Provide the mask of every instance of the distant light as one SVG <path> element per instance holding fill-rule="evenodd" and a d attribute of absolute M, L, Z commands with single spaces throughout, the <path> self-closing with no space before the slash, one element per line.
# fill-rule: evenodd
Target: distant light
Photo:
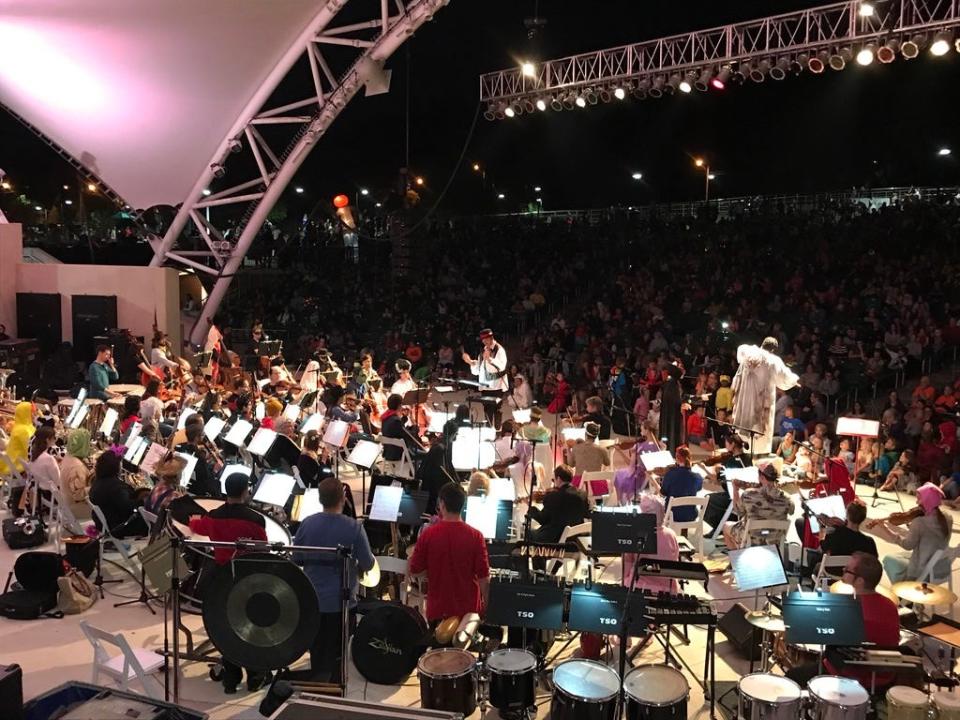
<path fill-rule="evenodd" d="M 202 191 L 202 195 L 205 196 L 210 196 L 211 194 L 211 190 L 209 189 L 205 189 Z"/>
<path fill-rule="evenodd" d="M 858 52 L 856 56 L 856 62 L 862 66 L 868 66 L 873 62 L 874 58 L 873 50 L 869 47 L 865 47 Z"/>
<path fill-rule="evenodd" d="M 97 188 L 96 184 L 94 183 L 88 183 L 87 188 L 88 192 L 96 192 Z"/>
<path fill-rule="evenodd" d="M 481 167 L 479 163 L 474 163 L 472 166 L 473 171 L 478 172 L 480 171 Z"/>
<path fill-rule="evenodd" d="M 516 114 L 512 106 L 507 106 L 504 111 L 504 113 L 506 117 L 513 118 Z"/>
<path fill-rule="evenodd" d="M 9 190 L 12 188 L 11 184 L 7 181 L 2 181 L 4 182 L 0 182 L 0 188 L 4 189 L 5 190 Z"/>
<path fill-rule="evenodd" d="M 375 207 L 378 208 L 382 207 L 382 203 L 378 202 L 376 204 L 375 202 Z"/>
<path fill-rule="evenodd" d="M 542 204 L 542 198 L 538 197 L 536 198 L 536 202 Z"/>
<path fill-rule="evenodd" d="M 868 2 L 862 2 L 859 8 L 859 15 L 862 17 L 870 17 L 874 15 L 874 8 L 872 4 Z"/>
<path fill-rule="evenodd" d="M 682 92 L 685 93 L 690 93 L 692 90 L 692 85 L 686 80 L 684 80 L 679 83 L 678 89 Z"/>
<path fill-rule="evenodd" d="M 299 186 L 295 187 L 295 192 L 298 194 L 303 194 L 304 192 L 304 188 Z"/>
<path fill-rule="evenodd" d="M 582 108 L 586 106 L 586 100 L 581 96 L 577 96 L 575 103 L 578 107 Z"/>
<path fill-rule="evenodd" d="M 722 321 L 721 324 L 722 329 L 728 329 L 729 327 L 729 323 L 726 321 Z"/>
<path fill-rule="evenodd" d="M 950 40 L 949 36 L 942 33 L 940 33 L 935 38 L 930 47 L 930 53 L 935 56 L 942 56 L 948 53 L 950 49 Z"/>
<path fill-rule="evenodd" d="M 424 178 L 422 176 L 418 176 L 415 180 L 416 185 L 421 186 L 423 186 L 425 182 Z"/>
<path fill-rule="evenodd" d="M 65 200 L 65 204 L 68 205 L 72 205 L 73 203 L 73 201 L 68 199 L 69 200 Z"/>
<path fill-rule="evenodd" d="M 522 73 L 524 76 L 533 78 L 536 74 L 536 68 L 534 64 L 530 62 L 524 62 L 521 66 Z"/>
<path fill-rule="evenodd" d="M 369 190 L 365 188 L 364 188 L 360 190 L 360 194 L 364 196 L 365 196 L 369 195 Z"/>
<path fill-rule="evenodd" d="M 506 197 L 504 193 L 499 193 L 497 197 L 501 200 L 505 199 L 505 197 Z"/>
<path fill-rule="evenodd" d="M 62 187 L 63 190 L 69 190 L 69 186 L 65 184 Z"/>
<path fill-rule="evenodd" d="M 951 149 L 946 147 L 944 147 L 939 149 L 937 154 L 940 156 L 947 156 L 951 155 Z"/>
<path fill-rule="evenodd" d="M 541 186 L 535 186 L 534 189 L 534 191 L 538 193 L 542 190 Z"/>
<path fill-rule="evenodd" d="M 694 161 L 696 167 L 703 167 L 705 163 L 703 159 L 701 158 L 696 158 Z"/>
<path fill-rule="evenodd" d="M 623 100 L 626 95 L 624 88 L 616 87 L 613 92 L 615 98 L 619 100 Z"/>
<path fill-rule="evenodd" d="M 716 175 L 712 173 L 711 173 L 707 176 L 709 180 L 714 180 L 716 177 Z"/>
<path fill-rule="evenodd" d="M 642 173 L 638 172 L 634 172 L 631 176 L 633 180 L 637 181 L 641 180 L 643 176 Z"/>
<path fill-rule="evenodd" d="M 718 90 L 725 90 L 725 82 L 718 77 L 715 77 L 711 79 L 710 83 L 712 87 Z"/>
<path fill-rule="evenodd" d="M 36 211 L 42 211 L 43 209 L 42 207 L 38 205 L 39 206 L 35 206 L 34 209 Z"/>
<path fill-rule="evenodd" d="M 539 111 L 546 111 L 547 107 L 547 103 L 541 98 L 536 101 L 536 106 Z"/>

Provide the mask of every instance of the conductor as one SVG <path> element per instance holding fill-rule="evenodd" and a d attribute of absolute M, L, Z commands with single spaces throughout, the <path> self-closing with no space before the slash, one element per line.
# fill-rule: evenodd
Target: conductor
<path fill-rule="evenodd" d="M 485 403 L 484 408 L 488 421 L 495 427 L 499 427 L 500 403 L 509 388 L 507 376 L 507 355 L 505 349 L 495 341 L 493 330 L 486 328 L 479 332 L 479 338 L 483 345 L 483 349 L 480 356 L 475 359 L 465 352 L 462 356 L 463 361 L 470 366 L 471 374 L 477 376 L 479 388 L 481 395 L 495 399 L 496 403 Z"/>

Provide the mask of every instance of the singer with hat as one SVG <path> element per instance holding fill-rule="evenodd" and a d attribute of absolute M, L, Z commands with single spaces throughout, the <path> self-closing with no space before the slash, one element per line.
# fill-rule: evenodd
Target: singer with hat
<path fill-rule="evenodd" d="M 497 342 L 491 329 L 485 327 L 478 336 L 483 346 L 480 356 L 474 359 L 465 351 L 462 355 L 463 361 L 470 366 L 470 373 L 478 377 L 478 385 L 481 395 L 497 399 L 497 404 L 485 404 L 484 408 L 487 418 L 494 427 L 499 426 L 500 403 L 509 389 L 509 382 L 507 376 L 507 370 L 508 362 L 506 350 Z"/>

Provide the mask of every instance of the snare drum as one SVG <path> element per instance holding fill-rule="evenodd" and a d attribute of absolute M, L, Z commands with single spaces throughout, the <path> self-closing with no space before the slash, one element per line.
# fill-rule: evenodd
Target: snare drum
<path fill-rule="evenodd" d="M 893 720 L 926 720 L 928 716 L 929 702 L 927 694 L 915 688 L 904 686 L 893 686 L 886 691 L 887 717 Z"/>
<path fill-rule="evenodd" d="M 809 713 L 810 720 L 866 720 L 870 706 L 868 693 L 860 683 L 848 678 L 824 675 L 811 679 L 807 685 L 810 696 Z"/>
<path fill-rule="evenodd" d="M 486 665 L 489 672 L 489 694 L 491 706 L 502 712 L 523 710 L 535 705 L 535 680 L 537 661 L 535 654 L 525 650 L 509 648 L 496 650 L 489 655 Z"/>
<path fill-rule="evenodd" d="M 430 651 L 422 656 L 417 665 L 420 684 L 421 706 L 426 709 L 460 713 L 469 717 L 475 710 L 477 705 L 476 680 L 475 672 L 476 662 L 473 656 L 465 650 L 454 648 L 442 648 Z"/>
<path fill-rule="evenodd" d="M 932 702 L 935 709 L 935 717 L 939 720 L 960 720 L 960 695 L 951 692 L 939 691 L 932 695 Z"/>
<path fill-rule="evenodd" d="M 687 718 L 687 702 L 690 688 L 688 682 L 678 670 L 664 665 L 647 665 L 637 667 L 626 674 L 624 682 L 624 689 L 626 697 L 626 712 L 627 720 L 671 720 Z"/>
<path fill-rule="evenodd" d="M 619 689 L 619 678 L 617 672 L 606 665 L 592 660 L 575 659 L 566 661 L 556 666 L 553 675 L 553 683 L 554 687 L 551 705 L 551 720 L 614 720 L 617 716 L 617 704 Z"/>
<path fill-rule="evenodd" d="M 744 677 L 738 682 L 739 700 L 739 717 L 743 720 L 795 720 L 800 717 L 802 706 L 800 685 L 787 678 L 767 673 L 754 673 Z"/>

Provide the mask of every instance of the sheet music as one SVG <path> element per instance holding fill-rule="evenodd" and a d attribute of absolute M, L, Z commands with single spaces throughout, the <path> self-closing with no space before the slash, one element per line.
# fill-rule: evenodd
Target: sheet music
<path fill-rule="evenodd" d="M 128 443 L 126 451 L 123 457 L 125 461 L 133 463 L 133 460 L 136 455 L 141 443 L 146 442 L 145 438 L 142 438 L 138 436 Z"/>
<path fill-rule="evenodd" d="M 264 475 L 253 499 L 256 501 L 283 507 L 289 498 L 295 483 L 295 478 L 291 475 L 279 473 Z"/>
<path fill-rule="evenodd" d="M 75 429 L 81 425 L 89 412 L 90 406 L 82 404 L 76 413 L 68 423 L 68 427 Z"/>
<path fill-rule="evenodd" d="M 243 447 L 247 437 L 253 429 L 253 425 L 249 422 L 242 419 L 237 419 L 224 438 L 226 442 L 228 442 L 238 447 Z"/>
<path fill-rule="evenodd" d="M 99 433 L 105 436 L 111 435 L 113 431 L 119 416 L 118 412 L 113 408 L 108 408 L 99 429 Z"/>
<path fill-rule="evenodd" d="M 879 421 L 859 418 L 845 417 L 840 417 L 837 421 L 836 432 L 837 436 L 845 436 L 843 435 L 873 438 L 878 437 L 879 433 Z"/>
<path fill-rule="evenodd" d="M 269 451 L 278 434 L 273 430 L 268 428 L 260 427 L 257 431 L 247 447 L 247 449 L 250 453 L 261 457 Z"/>
<path fill-rule="evenodd" d="M 226 494 L 225 481 L 230 475 L 237 473 L 241 473 L 245 475 L 249 478 L 252 473 L 252 469 L 245 465 L 241 464 L 230 464 L 224 466 L 220 474 L 219 480 L 221 487 L 221 491 Z"/>
<path fill-rule="evenodd" d="M 359 467 L 366 469 L 370 469 L 380 456 L 381 447 L 378 443 L 366 440 L 359 440 L 351 451 L 347 458 L 347 462 Z"/>
<path fill-rule="evenodd" d="M 255 406 L 255 417 L 258 421 L 262 421 L 265 416 L 265 403 L 262 401 L 258 401 Z"/>
<path fill-rule="evenodd" d="M 580 440 L 585 440 L 586 434 L 586 429 L 582 427 L 577 428 L 564 428 L 561 430 L 561 434 L 564 440 L 571 440 L 575 441 Z"/>
<path fill-rule="evenodd" d="M 179 483 L 182 488 L 188 486 L 193 476 L 198 460 L 197 456 L 187 453 L 176 452 L 175 455 L 183 460 L 187 463 L 180 475 L 180 479 Z"/>
<path fill-rule="evenodd" d="M 512 501 L 516 501 L 516 487 L 512 478 L 508 477 L 506 478 L 494 477 L 490 479 L 490 486 L 489 497 L 493 499 L 499 499 Z"/>
<path fill-rule="evenodd" d="M 676 461 L 672 453 L 666 450 L 663 450 L 640 454 L 640 460 L 646 470 L 651 471 L 660 468 L 665 468 L 674 465 Z"/>
<path fill-rule="evenodd" d="M 333 420 L 327 426 L 322 439 L 323 443 L 336 447 L 343 447 L 348 437 L 350 426 L 347 422 L 340 420 Z"/>
<path fill-rule="evenodd" d="M 196 411 L 193 409 L 188 407 L 183 409 L 178 419 L 177 430 L 184 430 L 185 428 L 186 420 L 191 416 L 196 414 Z"/>
<path fill-rule="evenodd" d="M 225 427 L 226 423 L 223 419 L 215 416 L 213 416 L 204 424 L 204 434 L 211 442 L 215 442 L 217 438 Z"/>
<path fill-rule="evenodd" d="M 299 510 L 297 519 L 300 523 L 309 516 L 322 512 L 323 508 L 319 498 L 319 489 L 315 488 L 308 488 L 301 497 L 299 506 Z"/>
<path fill-rule="evenodd" d="M 755 484 L 759 484 L 759 470 L 755 465 L 741 468 L 725 468 L 724 473 L 726 480 L 730 482 L 738 480 L 744 483 Z"/>
<path fill-rule="evenodd" d="M 283 416 L 288 419 L 292 422 L 296 422 L 298 420 L 301 410 L 300 406 L 292 403 L 287 405 L 284 409 Z"/>
<path fill-rule="evenodd" d="M 143 471 L 149 474 L 154 474 L 157 464 L 161 461 L 168 451 L 164 445 L 157 443 L 152 443 L 146 453 L 140 466 Z"/>
<path fill-rule="evenodd" d="M 399 515 L 399 508 L 403 490 L 401 486 L 381 486 L 376 487 L 368 519 L 387 522 L 396 522 Z"/>
<path fill-rule="evenodd" d="M 313 413 L 303 422 L 299 430 L 302 435 L 312 430 L 319 431 L 325 417 L 322 413 Z"/>
<path fill-rule="evenodd" d="M 467 498 L 466 515 L 465 521 L 469 525 L 480 531 L 486 539 L 491 539 L 496 537 L 498 500 L 490 497 L 471 496 Z"/>
<path fill-rule="evenodd" d="M 736 581 L 738 590 L 743 592 L 784 585 L 787 581 L 783 564 L 776 546 L 770 545 L 759 545 L 737 550 L 730 550 L 729 557 Z"/>

